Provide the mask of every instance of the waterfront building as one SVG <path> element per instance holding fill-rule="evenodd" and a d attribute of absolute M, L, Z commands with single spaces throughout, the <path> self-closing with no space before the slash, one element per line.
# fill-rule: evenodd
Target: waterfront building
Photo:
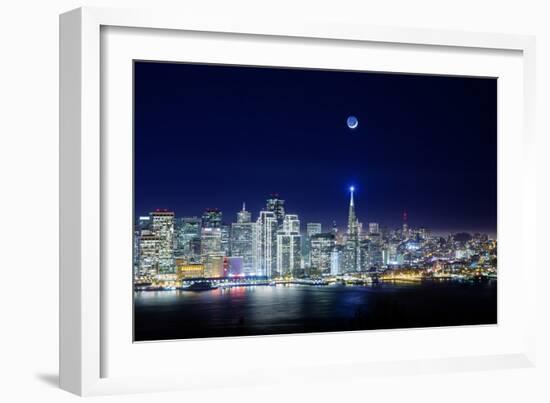
<path fill-rule="evenodd" d="M 133 243 L 133 260 L 132 258 L 134 276 L 138 275 L 139 273 L 139 265 L 140 259 L 139 261 L 140 249 L 140 240 L 141 232 L 137 230 L 134 230 Z"/>
<path fill-rule="evenodd" d="M 133 255 L 132 259 L 133 265 L 133 269 L 134 275 L 138 275 L 139 273 L 140 267 L 140 255 L 141 231 L 139 231 L 137 225 L 134 229 L 133 236 Z"/>
<path fill-rule="evenodd" d="M 256 256 L 255 260 L 256 264 L 256 274 L 271 277 L 276 270 L 276 263 L 277 249 L 276 247 L 278 222 L 275 213 L 272 211 L 261 211 L 256 223 L 256 242 L 255 246 L 256 252 Z"/>
<path fill-rule="evenodd" d="M 330 274 L 331 270 L 331 254 L 335 246 L 335 237 L 333 233 L 319 233 L 321 234 L 316 234 L 311 237 L 311 259 L 310 274 Z"/>
<path fill-rule="evenodd" d="M 219 209 L 215 208 L 206 208 L 202 216 L 202 228 L 220 228 L 222 225 L 222 213 Z"/>
<path fill-rule="evenodd" d="M 339 275 L 341 273 L 340 268 L 341 264 L 342 250 L 337 246 L 335 246 L 331 253 L 331 259 L 330 274 L 333 276 Z"/>
<path fill-rule="evenodd" d="M 239 256 L 233 256 L 229 257 L 226 257 L 224 264 L 224 271 L 226 275 L 233 276 L 241 276 L 245 274 L 243 262 L 244 262 L 243 257 Z"/>
<path fill-rule="evenodd" d="M 177 275 L 175 271 L 172 273 L 168 273 L 158 274 L 153 277 L 153 281 L 161 283 L 165 286 L 177 286 Z"/>
<path fill-rule="evenodd" d="M 150 216 L 140 216 L 137 221 L 134 228 L 133 253 L 134 274 L 137 275 L 140 269 L 140 245 L 141 241 L 140 239 L 142 234 L 148 234 L 150 227 Z"/>
<path fill-rule="evenodd" d="M 158 260 L 159 238 L 151 233 L 141 233 L 139 240 L 139 267 L 138 271 L 140 276 L 153 276 L 159 274 L 158 265 Z"/>
<path fill-rule="evenodd" d="M 204 260 L 204 276 L 208 278 L 220 278 L 225 277 L 225 272 L 224 267 L 225 257 L 223 253 L 219 253 L 217 254 L 213 253 L 207 255 Z"/>
<path fill-rule="evenodd" d="M 174 212 L 163 210 L 156 210 L 150 214 L 150 228 L 152 232 L 158 239 L 158 274 L 175 273 L 174 256 L 174 220 L 175 216 Z"/>
<path fill-rule="evenodd" d="M 277 234 L 277 274 L 281 276 L 288 276 L 286 275 L 296 276 L 301 269 L 301 246 L 300 223 L 298 216 L 294 214 L 288 214 L 284 217 L 282 229 L 279 230 Z"/>
<path fill-rule="evenodd" d="M 183 280 L 188 279 L 201 278 L 205 277 L 204 269 L 204 265 L 200 263 L 189 263 L 184 259 L 176 259 L 176 270 L 177 280 Z"/>
<path fill-rule="evenodd" d="M 255 259 L 256 223 L 251 222 L 251 214 L 245 208 L 244 203 L 241 211 L 237 213 L 237 222 L 231 224 L 231 231 L 230 244 L 231 256 L 238 257 L 242 257 L 243 271 L 246 275 L 251 275 L 255 274 Z"/>

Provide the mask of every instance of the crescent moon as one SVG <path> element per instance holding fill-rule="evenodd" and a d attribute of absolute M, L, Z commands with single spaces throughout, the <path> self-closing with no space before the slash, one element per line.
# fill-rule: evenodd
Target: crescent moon
<path fill-rule="evenodd" d="M 354 129 L 358 127 L 358 119 L 354 116 L 349 116 L 347 119 L 347 124 L 350 129 Z"/>

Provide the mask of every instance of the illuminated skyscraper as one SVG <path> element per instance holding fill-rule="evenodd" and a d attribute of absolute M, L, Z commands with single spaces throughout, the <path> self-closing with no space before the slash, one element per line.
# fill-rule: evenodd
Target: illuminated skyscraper
<path fill-rule="evenodd" d="M 280 198 L 278 193 L 270 194 L 270 198 L 267 201 L 266 206 L 266 210 L 274 213 L 277 220 L 278 226 L 280 227 L 282 226 L 285 213 L 284 205 L 285 201 Z"/>
<path fill-rule="evenodd" d="M 138 274 L 140 270 L 140 245 L 141 241 L 140 239 L 142 234 L 148 234 L 150 225 L 150 216 L 140 216 L 135 226 L 134 231 L 134 241 L 133 246 L 134 248 L 133 253 L 134 273 Z"/>
<path fill-rule="evenodd" d="M 220 228 L 222 224 L 222 213 L 219 209 L 215 208 L 207 208 L 204 212 L 202 216 L 202 228 Z"/>
<path fill-rule="evenodd" d="M 158 263 L 159 251 L 159 238 L 151 233 L 146 234 L 141 234 L 139 240 L 139 264 L 138 275 L 146 275 L 153 276 L 159 274 L 159 267 Z"/>
<path fill-rule="evenodd" d="M 157 210 L 150 214 L 151 220 L 150 228 L 152 232 L 158 239 L 158 270 L 159 274 L 171 273 L 175 273 L 174 254 L 174 220 L 175 216 L 174 212 L 163 210 Z"/>
<path fill-rule="evenodd" d="M 370 270 L 375 268 L 379 270 L 384 263 L 383 256 L 383 250 L 381 245 L 380 238 L 379 234 L 372 234 L 368 240 L 360 241 L 361 256 L 360 261 L 361 267 L 361 271 L 365 271 Z"/>
<path fill-rule="evenodd" d="M 277 234 L 277 273 L 280 275 L 297 275 L 301 268 L 301 246 L 300 223 L 298 216 L 294 214 L 288 214 L 284 217 L 282 229 L 279 230 Z"/>
<path fill-rule="evenodd" d="M 224 277 L 223 263 L 225 254 L 222 249 L 222 230 L 219 228 L 202 228 L 201 233 L 201 260 L 204 265 L 205 277 Z"/>
<path fill-rule="evenodd" d="M 303 243 L 303 253 L 306 267 L 309 267 L 311 264 L 311 237 L 322 232 L 322 223 L 306 223 L 306 236 Z"/>
<path fill-rule="evenodd" d="M 316 234 L 311 237 L 311 259 L 310 274 L 330 274 L 331 270 L 331 262 L 332 264 L 331 255 L 335 246 L 335 237 L 333 233 L 319 233 L 321 234 Z"/>
<path fill-rule="evenodd" d="M 221 228 L 202 228 L 201 233 L 201 256 L 204 261 L 209 255 L 218 255 L 223 254 L 221 240 Z"/>
<path fill-rule="evenodd" d="M 335 246 L 331 253 L 331 263 L 330 274 L 334 276 L 340 274 L 341 258 L 342 254 L 341 249 L 339 246 Z"/>
<path fill-rule="evenodd" d="M 355 213 L 354 196 L 354 186 L 350 187 L 350 200 L 348 214 L 348 236 L 352 238 L 356 236 L 358 233 L 358 223 L 357 218 Z"/>
<path fill-rule="evenodd" d="M 242 269 L 244 274 L 249 275 L 255 274 L 255 257 L 256 227 L 256 223 L 251 222 L 251 213 L 245 210 L 245 206 L 244 203 L 241 211 L 237 213 L 237 222 L 231 224 L 231 240 L 230 242 L 231 256 L 236 257 L 242 257 Z"/>
<path fill-rule="evenodd" d="M 230 231 L 231 227 L 229 225 L 222 223 L 221 228 L 220 226 L 221 234 L 221 249 L 224 253 L 226 257 L 230 255 Z"/>
<path fill-rule="evenodd" d="M 360 257 L 361 259 L 359 225 L 355 212 L 354 197 L 354 187 L 350 187 L 350 201 L 348 213 L 348 221 L 347 238 L 344 247 L 343 267 L 345 272 L 356 272 L 361 270 Z"/>
<path fill-rule="evenodd" d="M 278 223 L 275 213 L 271 211 L 261 211 L 257 220 L 256 225 L 257 229 L 256 234 L 256 271 L 258 275 L 264 275 L 270 277 L 276 270 L 276 253 L 277 255 L 276 240 Z"/>
<path fill-rule="evenodd" d="M 197 262 L 200 255 L 200 248 L 201 225 L 201 219 L 198 217 L 184 217 L 182 218 L 176 218 L 176 225 L 175 229 L 176 233 L 176 255 L 179 257 L 186 258 L 188 262 Z"/>
<path fill-rule="evenodd" d="M 359 271 L 367 271 L 369 268 L 369 260 L 370 246 L 371 242 L 368 238 L 359 242 L 360 257 L 359 262 L 360 262 Z"/>

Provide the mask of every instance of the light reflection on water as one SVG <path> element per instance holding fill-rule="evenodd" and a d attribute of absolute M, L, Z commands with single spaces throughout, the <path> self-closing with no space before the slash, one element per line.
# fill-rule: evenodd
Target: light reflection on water
<path fill-rule="evenodd" d="M 496 322 L 496 282 L 477 284 L 444 283 L 440 284 L 382 284 L 375 286 L 312 286 L 290 285 L 235 287 L 196 292 L 190 291 L 161 291 L 135 292 L 135 341 L 206 337 L 329 331 L 408 327 L 442 326 L 472 324 L 487 324 Z"/>

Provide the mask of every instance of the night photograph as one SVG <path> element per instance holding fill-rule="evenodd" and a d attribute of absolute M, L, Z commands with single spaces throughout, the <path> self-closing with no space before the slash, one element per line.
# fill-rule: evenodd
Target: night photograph
<path fill-rule="evenodd" d="M 134 341 L 139 341 L 448 326 L 497 324 L 497 79 L 352 71 L 134 61 L 134 196 L 133 261 Z"/>

